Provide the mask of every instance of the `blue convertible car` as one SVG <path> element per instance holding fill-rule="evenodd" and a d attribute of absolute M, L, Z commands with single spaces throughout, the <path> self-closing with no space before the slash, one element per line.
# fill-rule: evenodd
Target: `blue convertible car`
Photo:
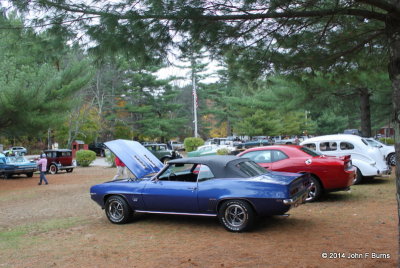
<path fill-rule="evenodd" d="M 170 160 L 165 166 L 153 155 L 138 142 L 123 140 L 115 140 L 106 143 L 107 147 L 123 161 L 136 178 L 132 178 L 108 182 L 92 186 L 90 190 L 91 198 L 103 208 L 109 221 L 116 224 L 126 223 L 131 220 L 135 212 L 187 215 L 209 216 L 218 217 L 222 225 L 229 231 L 238 232 L 247 230 L 251 228 L 256 216 L 281 215 L 287 212 L 291 208 L 304 202 L 308 194 L 310 183 L 309 176 L 305 174 L 273 172 L 267 171 L 249 159 L 232 156 L 210 156 Z"/>

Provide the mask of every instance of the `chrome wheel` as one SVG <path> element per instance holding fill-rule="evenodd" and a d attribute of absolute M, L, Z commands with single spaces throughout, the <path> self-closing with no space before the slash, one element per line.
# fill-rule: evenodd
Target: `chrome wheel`
<path fill-rule="evenodd" d="M 123 216 L 123 209 L 122 204 L 118 201 L 112 201 L 109 205 L 108 209 L 108 213 L 110 217 L 114 221 L 120 221 Z"/>
<path fill-rule="evenodd" d="M 318 199 L 320 196 L 322 192 L 322 188 L 320 182 L 315 177 L 311 177 L 311 184 L 309 193 L 306 199 L 307 202 L 312 202 Z"/>
<path fill-rule="evenodd" d="M 253 224 L 254 218 L 254 212 L 252 208 L 246 201 L 238 200 L 231 200 L 224 202 L 219 210 L 218 216 L 220 221 L 227 230 L 234 232 L 239 232 L 247 230 L 251 228 Z"/>
<path fill-rule="evenodd" d="M 107 199 L 105 206 L 105 210 L 107 218 L 109 219 L 109 221 L 115 224 L 121 224 L 129 222 L 133 216 L 133 211 L 129 205 L 123 197 L 117 195 L 113 195 Z"/>
<path fill-rule="evenodd" d="M 246 221 L 247 220 L 246 213 L 242 207 L 236 204 L 233 204 L 226 208 L 224 216 L 228 224 L 229 224 L 234 227 L 238 227 L 244 224 Z"/>

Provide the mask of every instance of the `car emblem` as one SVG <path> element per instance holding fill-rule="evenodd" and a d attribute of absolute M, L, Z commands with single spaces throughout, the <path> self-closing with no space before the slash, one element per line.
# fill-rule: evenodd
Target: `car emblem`
<path fill-rule="evenodd" d="M 312 162 L 312 160 L 310 159 L 308 159 L 305 161 L 306 165 L 310 165 Z"/>

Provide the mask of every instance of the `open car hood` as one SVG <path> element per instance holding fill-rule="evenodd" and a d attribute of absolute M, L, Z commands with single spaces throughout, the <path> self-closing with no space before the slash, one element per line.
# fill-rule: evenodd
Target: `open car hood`
<path fill-rule="evenodd" d="M 135 141 L 119 139 L 103 143 L 127 166 L 127 167 L 137 178 L 141 178 L 146 176 L 150 174 L 159 172 L 164 166 L 162 162 L 141 144 Z"/>

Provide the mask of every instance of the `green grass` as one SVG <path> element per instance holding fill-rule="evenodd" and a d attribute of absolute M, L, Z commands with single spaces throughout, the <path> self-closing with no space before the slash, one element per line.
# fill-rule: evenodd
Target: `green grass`
<path fill-rule="evenodd" d="M 73 218 L 57 219 L 53 219 L 45 221 L 38 223 L 17 226 L 6 231 L 0 231 L 0 250 L 13 249 L 17 249 L 25 245 L 29 245 L 33 243 L 36 239 L 38 234 L 44 233 L 55 230 L 69 228 L 83 223 L 85 220 L 75 217 Z"/>

